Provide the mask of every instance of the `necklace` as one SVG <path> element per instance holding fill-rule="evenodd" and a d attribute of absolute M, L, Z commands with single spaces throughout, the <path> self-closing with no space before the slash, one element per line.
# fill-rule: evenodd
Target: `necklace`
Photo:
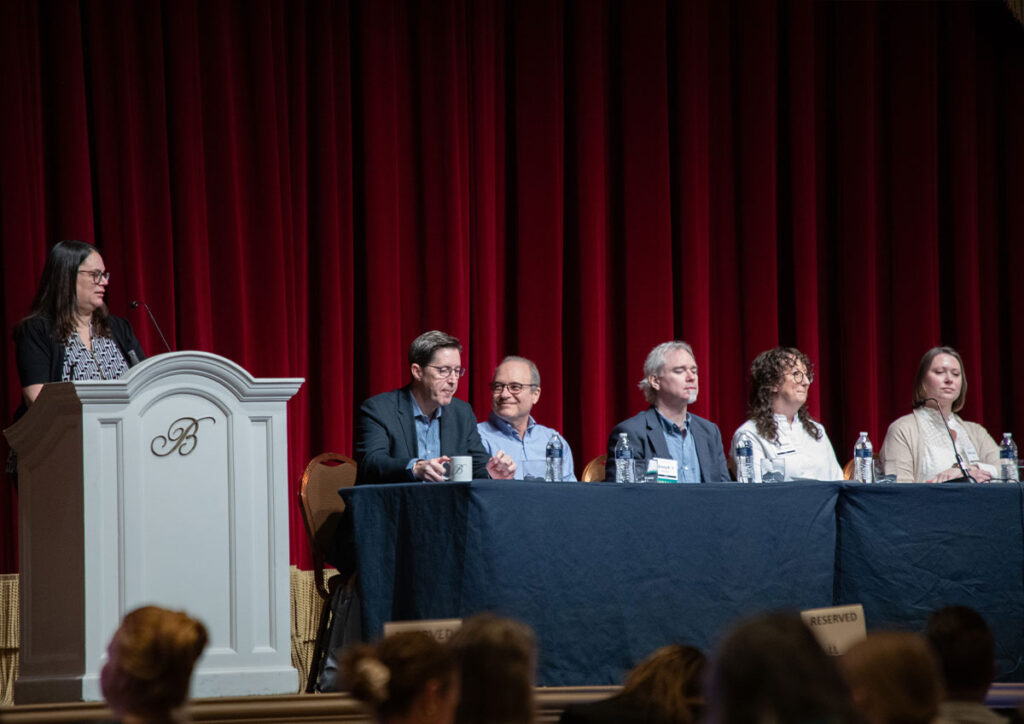
<path fill-rule="evenodd" d="M 92 329 L 91 320 L 88 326 L 88 344 L 83 343 L 83 344 L 95 363 L 101 380 L 107 380 L 109 379 L 100 360 L 97 356 L 95 350 L 95 341 Z M 80 334 L 78 338 L 82 338 Z"/>
<path fill-rule="evenodd" d="M 109 380 L 105 373 L 103 366 L 99 359 L 96 355 L 93 349 L 89 349 L 89 352 L 95 362 L 100 375 L 101 380 Z"/>

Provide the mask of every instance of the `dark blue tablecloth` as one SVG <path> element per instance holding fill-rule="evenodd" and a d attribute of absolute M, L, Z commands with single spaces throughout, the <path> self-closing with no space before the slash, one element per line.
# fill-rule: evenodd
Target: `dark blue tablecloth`
<path fill-rule="evenodd" d="M 1023 680 L 1024 555 L 1021 488 L 1017 485 L 876 486 L 805 482 L 768 485 L 636 485 L 476 481 L 471 483 L 372 485 L 342 491 L 353 517 L 362 587 L 365 630 L 370 638 L 378 637 L 386 620 L 462 617 L 487 609 L 517 618 L 534 626 L 541 650 L 537 683 L 544 685 L 612 684 L 655 647 L 677 640 L 710 649 L 727 626 L 738 617 L 775 608 L 797 609 L 863 602 L 869 627 L 921 628 L 930 610 L 948 603 L 965 603 L 979 609 L 996 629 L 1001 680 Z"/>
<path fill-rule="evenodd" d="M 940 606 L 958 604 L 970 606 L 980 612 L 995 632 L 998 680 L 1024 682 L 1024 527 L 1022 513 L 1022 490 L 1019 484 L 868 485 L 846 484 L 837 507 L 836 596 L 837 603 L 863 603 L 869 628 L 922 631 L 930 613 Z"/>

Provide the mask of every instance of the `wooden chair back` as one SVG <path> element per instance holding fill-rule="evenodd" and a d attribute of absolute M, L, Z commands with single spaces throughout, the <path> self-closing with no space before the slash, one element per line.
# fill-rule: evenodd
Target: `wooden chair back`
<path fill-rule="evenodd" d="M 605 480 L 606 469 L 605 469 L 607 456 L 603 454 L 596 457 L 586 465 L 582 473 L 581 482 L 600 482 Z"/>
<path fill-rule="evenodd" d="M 329 550 L 345 510 L 345 503 L 337 493 L 340 488 L 353 486 L 356 478 L 357 464 L 352 458 L 336 453 L 323 453 L 313 458 L 306 467 L 300 482 L 299 501 L 313 556 L 314 581 L 318 592 L 325 600 L 331 596 L 324 582 L 325 553 Z"/>

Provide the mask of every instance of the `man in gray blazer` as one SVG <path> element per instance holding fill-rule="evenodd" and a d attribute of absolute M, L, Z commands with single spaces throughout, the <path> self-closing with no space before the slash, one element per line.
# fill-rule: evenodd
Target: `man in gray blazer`
<path fill-rule="evenodd" d="M 370 397 L 360 408 L 356 447 L 358 466 L 356 484 L 426 481 L 442 481 L 446 479 L 445 463 L 457 455 L 471 455 L 474 460 L 474 478 L 512 478 L 516 468 L 515 462 L 501 450 L 490 458 L 481 443 L 474 412 L 468 403 L 454 398 L 460 379 L 466 371 L 461 364 L 461 344 L 457 338 L 437 330 L 423 333 L 412 342 L 409 352 L 411 382 L 404 387 Z"/>
<path fill-rule="evenodd" d="M 719 428 L 714 423 L 688 412 L 687 407 L 696 401 L 699 389 L 698 370 L 692 348 L 687 342 L 671 341 L 658 345 L 649 353 L 644 366 L 644 377 L 638 384 L 651 406 L 646 410 L 616 425 L 608 440 L 606 471 L 606 480 L 615 480 L 615 447 L 621 433 L 626 433 L 634 459 L 675 459 L 678 466 L 678 482 L 683 483 L 730 481 Z"/>

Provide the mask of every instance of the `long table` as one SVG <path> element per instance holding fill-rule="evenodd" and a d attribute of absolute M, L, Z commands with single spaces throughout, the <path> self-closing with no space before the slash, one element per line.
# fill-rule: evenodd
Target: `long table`
<path fill-rule="evenodd" d="M 868 485 L 856 483 L 800 482 L 765 485 L 715 484 L 693 485 L 473 481 L 469 483 L 372 485 L 341 490 L 352 516 L 362 592 L 364 630 L 371 639 L 380 635 L 385 621 L 461 617 L 487 610 L 520 619 L 535 628 L 540 646 L 539 685 L 617 684 L 628 669 L 658 646 L 680 640 L 709 650 L 736 618 L 772 609 L 801 609 L 851 603 L 863 603 L 869 629 L 921 630 L 931 610 L 949 604 L 968 604 L 985 616 L 996 636 L 998 681 L 1024 682 L 1024 493 L 1020 484 Z"/>

